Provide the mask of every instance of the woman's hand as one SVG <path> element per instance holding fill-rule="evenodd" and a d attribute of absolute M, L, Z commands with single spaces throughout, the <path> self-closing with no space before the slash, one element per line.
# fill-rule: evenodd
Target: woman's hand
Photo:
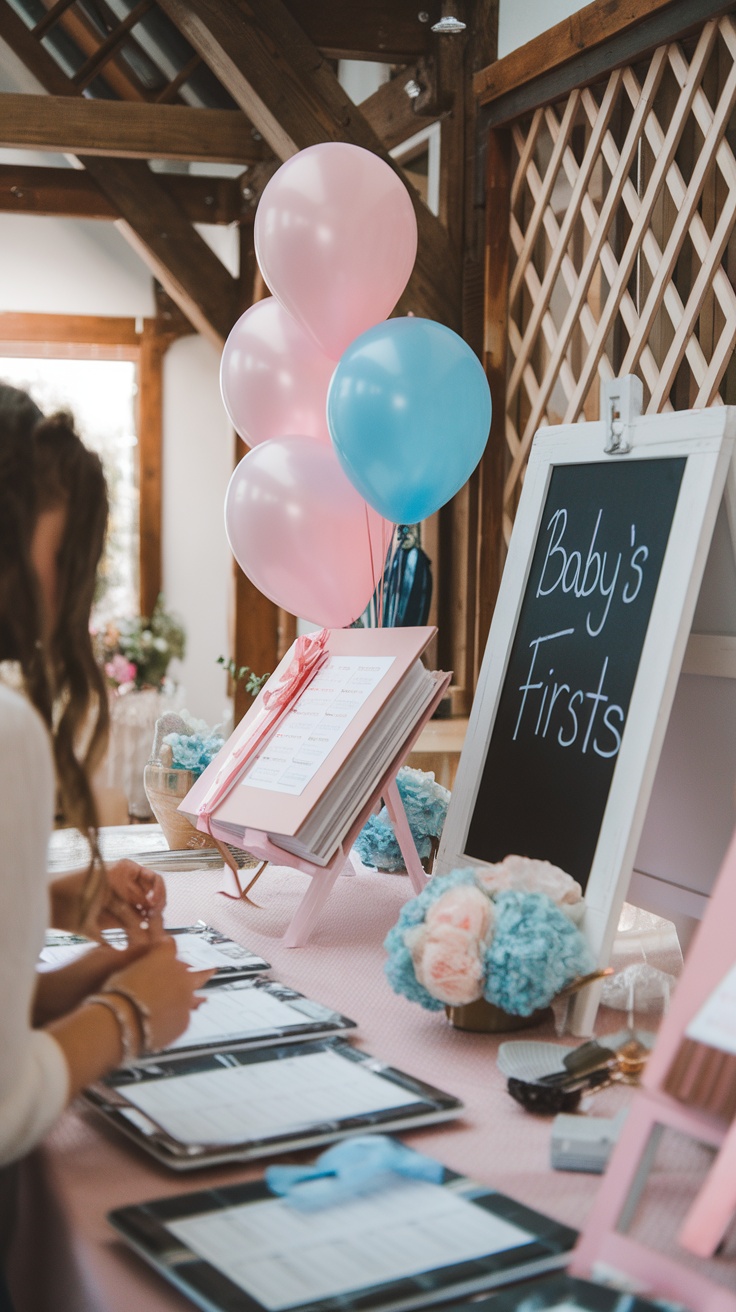
<path fill-rule="evenodd" d="M 111 928 L 124 928 L 130 946 L 140 943 L 152 943 L 163 939 L 163 912 L 166 902 L 166 889 L 164 881 L 160 874 L 129 859 L 122 859 L 107 866 L 107 891 L 97 913 L 97 921 L 100 930 Z"/>
<path fill-rule="evenodd" d="M 187 1029 L 191 1013 L 205 1000 L 196 996 L 196 990 L 202 987 L 213 974 L 213 970 L 189 971 L 184 963 L 176 957 L 176 948 L 172 937 L 168 938 L 139 956 L 137 960 L 109 977 L 104 989 L 114 991 L 116 983 L 148 1009 L 151 1047 L 157 1049 L 169 1045 Z M 69 1099 L 119 1064 L 121 1057 L 120 1031 L 115 1019 L 105 1007 L 84 1006 L 52 1023 L 48 1028 L 63 1050 L 69 1070 Z M 135 1008 L 126 996 L 121 996 L 119 1003 L 129 1017 L 131 1025 L 136 1025 Z"/>
<path fill-rule="evenodd" d="M 191 1012 L 206 1001 L 195 994 L 215 973 L 213 969 L 190 971 L 185 963 L 176 957 L 176 946 L 172 937 L 168 937 L 124 969 L 110 976 L 105 987 L 113 992 L 117 985 L 124 988 L 144 1005 L 149 1012 L 150 1038 L 152 1050 L 156 1051 L 167 1046 L 182 1034 L 188 1026 Z"/>
<path fill-rule="evenodd" d="M 130 964 L 148 949 L 144 946 L 129 947 L 121 951 L 107 945 L 99 945 L 86 950 L 76 959 L 65 966 L 38 973 L 33 1005 L 33 1023 L 35 1027 L 43 1026 L 69 1013 L 82 1003 L 85 997 L 98 991 L 106 982 L 110 975 Z"/>
<path fill-rule="evenodd" d="M 86 870 L 58 878 L 50 883 L 51 919 L 54 928 L 83 933 L 98 941 L 104 928 L 124 929 L 131 946 L 154 943 L 164 937 L 162 914 L 166 899 L 165 884 L 160 874 L 129 859 L 123 859 L 106 866 L 106 876 L 101 876 L 96 894 L 85 916 L 84 924 L 80 924 L 80 910 L 88 874 Z"/>

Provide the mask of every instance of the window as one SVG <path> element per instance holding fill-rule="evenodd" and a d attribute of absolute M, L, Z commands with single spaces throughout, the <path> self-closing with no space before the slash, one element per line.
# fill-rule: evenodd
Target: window
<path fill-rule="evenodd" d="M 65 408 L 72 412 L 76 427 L 86 444 L 99 454 L 104 465 L 110 496 L 111 510 L 106 549 L 101 571 L 97 605 L 98 620 L 136 614 L 139 601 L 139 478 L 135 424 L 136 363 L 129 360 L 108 360 L 8 357 L 0 354 L 0 379 L 28 391 L 45 414 Z"/>

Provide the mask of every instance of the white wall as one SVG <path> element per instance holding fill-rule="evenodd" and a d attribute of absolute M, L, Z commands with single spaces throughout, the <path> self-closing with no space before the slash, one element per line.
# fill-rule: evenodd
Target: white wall
<path fill-rule="evenodd" d="M 0 218 L 0 311 L 134 317 L 153 315 L 155 309 L 151 275 L 142 262 L 110 222 L 2 214 Z"/>
<path fill-rule="evenodd" d="M 163 576 L 166 600 L 185 620 L 188 637 L 187 655 L 182 672 L 188 710 L 212 724 L 222 721 L 226 702 L 226 675 L 216 663 L 220 655 L 230 658 L 227 622 L 233 563 L 224 528 L 224 496 L 233 465 L 233 433 L 219 395 L 219 353 L 205 338 L 195 336 L 181 339 L 168 350 L 164 363 L 164 423 Z"/>
<path fill-rule="evenodd" d="M 576 12 L 584 6 L 579 0 L 500 0 L 499 11 L 498 54 L 500 58 L 532 39 Z"/>

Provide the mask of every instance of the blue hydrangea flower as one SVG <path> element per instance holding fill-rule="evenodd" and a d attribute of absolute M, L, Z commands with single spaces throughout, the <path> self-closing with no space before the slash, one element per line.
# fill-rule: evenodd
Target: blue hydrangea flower
<path fill-rule="evenodd" d="M 420 859 L 428 857 L 431 851 L 431 838 L 440 838 L 446 817 L 450 795 L 449 791 L 436 782 L 433 773 L 402 767 L 397 774 L 398 788 Z M 385 805 L 376 816 L 371 816 L 355 841 L 355 849 L 363 864 L 375 866 L 382 871 L 395 871 L 404 868 L 404 860 Z"/>
<path fill-rule="evenodd" d="M 190 770 L 198 777 L 210 763 L 223 746 L 224 738 L 207 730 L 190 734 L 174 733 L 167 734 L 162 741 L 172 748 L 172 764 L 173 768 Z"/>
<path fill-rule="evenodd" d="M 485 955 L 486 999 L 511 1014 L 525 1016 L 548 1005 L 558 992 L 574 979 L 594 969 L 591 954 L 580 932 L 550 898 L 543 894 L 505 891 L 495 897 L 496 918 L 494 935 Z"/>

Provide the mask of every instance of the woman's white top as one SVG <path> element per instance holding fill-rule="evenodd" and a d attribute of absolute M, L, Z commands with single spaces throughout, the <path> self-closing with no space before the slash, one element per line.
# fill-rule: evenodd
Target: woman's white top
<path fill-rule="evenodd" d="M 54 810 L 54 769 L 49 737 L 41 718 L 21 695 L 0 683 L 0 1167 L 22 1157 L 39 1142 L 64 1108 L 68 1096 L 69 1074 L 62 1048 L 48 1032 L 32 1029 L 31 1012 L 36 980 L 36 966 L 48 924 L 47 855 Z"/>

